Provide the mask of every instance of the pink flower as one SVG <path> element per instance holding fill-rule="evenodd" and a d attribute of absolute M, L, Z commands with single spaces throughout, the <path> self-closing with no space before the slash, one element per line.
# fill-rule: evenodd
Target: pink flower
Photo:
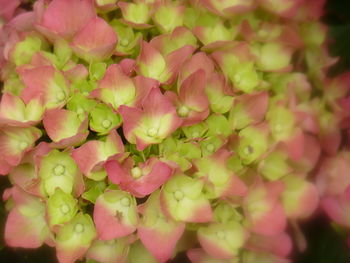
<path fill-rule="evenodd" d="M 44 33 L 51 37 L 56 37 L 57 35 L 61 37 L 70 39 L 80 30 L 92 19 L 96 16 L 92 0 L 53 0 L 48 6 L 43 15 L 42 19 L 38 25 L 39 29 Z"/>
<path fill-rule="evenodd" d="M 279 201 L 279 197 L 284 189 L 283 183 L 276 181 L 277 182 L 264 183 L 258 182 L 249 189 L 248 195 L 244 198 L 243 205 L 244 210 L 248 221 L 248 228 L 253 232 L 262 235 L 267 236 L 271 236 L 279 234 L 283 232 L 286 226 L 286 216 L 283 208 Z"/>
<path fill-rule="evenodd" d="M 136 144 L 138 150 L 143 150 L 149 145 L 159 143 L 162 141 L 181 125 L 181 120 L 177 115 L 176 110 L 169 99 L 160 92 L 159 88 L 153 88 L 144 100 L 143 100 L 141 108 L 128 107 L 124 105 L 120 106 L 119 110 L 123 120 L 123 129 L 126 139 L 131 143 Z"/>
<path fill-rule="evenodd" d="M 112 54 L 116 46 L 117 42 L 117 36 L 113 28 L 104 20 L 102 18 L 96 17 L 89 21 L 74 37 L 71 45 L 76 55 L 85 60 L 89 62 L 94 61 L 105 60 L 109 58 Z"/>
<path fill-rule="evenodd" d="M 143 163 L 140 163 L 135 167 L 132 158 L 126 159 L 121 165 L 117 160 L 112 160 L 108 161 L 105 165 L 107 173 L 109 178 L 114 184 L 119 185 L 120 189 L 126 191 L 139 198 L 141 198 L 152 193 L 162 185 L 169 179 L 172 174 L 172 170 L 166 163 L 162 162 L 154 157 L 152 157 Z"/>
<path fill-rule="evenodd" d="M 155 191 L 148 199 L 139 209 L 143 217 L 138 228 L 138 235 L 141 241 L 148 250 L 153 254 L 155 258 L 161 262 L 165 262 L 171 258 L 174 252 L 176 245 L 183 233 L 185 229 L 185 224 L 180 222 L 173 221 L 172 219 L 168 218 L 162 213 L 160 205 L 160 191 Z M 163 242 L 165 238 L 168 242 Z"/>
<path fill-rule="evenodd" d="M 177 108 L 177 114 L 181 117 L 183 121 L 182 126 L 188 126 L 193 125 L 202 121 L 208 117 L 209 113 L 209 102 L 206 94 L 205 93 L 205 84 L 206 86 L 205 77 L 206 79 L 204 70 L 199 70 L 194 73 L 184 80 L 179 89 L 179 94 L 177 97 L 176 93 L 169 91 L 164 94 L 171 99 L 173 103 Z"/>
<path fill-rule="evenodd" d="M 12 247 L 37 248 L 45 243 L 52 245 L 53 241 L 53 237 L 49 230 L 45 216 L 45 205 L 40 199 L 25 192 L 18 187 L 14 186 L 13 188 L 9 189 L 8 198 L 10 197 L 14 203 L 14 207 L 11 210 L 8 216 L 5 227 L 5 240 L 6 244 Z"/>
<path fill-rule="evenodd" d="M 161 54 L 158 50 L 149 43 L 143 41 L 141 45 L 141 50 L 140 54 L 137 59 L 137 65 L 136 69 L 139 74 L 146 77 L 155 79 L 162 83 L 167 84 L 173 83 L 181 67 L 184 62 L 194 51 L 194 47 L 189 45 L 184 46 L 165 55 Z"/>
<path fill-rule="evenodd" d="M 72 151 L 72 156 L 75 161 L 79 167 L 80 171 L 86 176 L 92 178 L 100 179 L 106 177 L 107 175 L 103 168 L 103 164 L 110 158 L 117 157 L 124 152 L 124 146 L 120 137 L 114 129 L 108 135 L 104 137 L 99 140 L 92 140 L 87 142 L 78 148 Z"/>
<path fill-rule="evenodd" d="M 131 196 L 126 192 L 118 190 L 106 190 L 103 194 L 99 196 L 95 203 L 93 217 L 96 228 L 98 235 L 101 240 L 109 240 L 126 236 L 134 232 L 136 228 L 138 221 L 138 217 L 136 209 L 136 202 L 135 198 Z"/>

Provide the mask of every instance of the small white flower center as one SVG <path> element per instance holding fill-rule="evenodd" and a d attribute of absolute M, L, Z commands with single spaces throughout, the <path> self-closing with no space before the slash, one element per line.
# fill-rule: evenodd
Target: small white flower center
<path fill-rule="evenodd" d="M 63 165 L 59 164 L 55 166 L 54 170 L 54 174 L 58 176 L 61 175 L 63 175 L 65 171 L 65 167 Z"/>
<path fill-rule="evenodd" d="M 234 80 L 236 83 L 240 83 L 242 79 L 240 75 L 239 74 L 235 74 L 234 76 Z"/>
<path fill-rule="evenodd" d="M 126 46 L 129 44 L 129 40 L 127 39 L 122 39 L 120 43 L 121 45 L 125 47 Z"/>
<path fill-rule="evenodd" d="M 127 197 L 123 197 L 121 201 L 121 204 L 126 207 L 130 206 L 130 199 Z"/>
<path fill-rule="evenodd" d="M 276 124 L 274 127 L 274 131 L 277 132 L 277 133 L 282 131 L 283 130 L 283 126 L 280 124 Z"/>
<path fill-rule="evenodd" d="M 188 116 L 189 112 L 190 112 L 189 108 L 185 106 L 181 106 L 177 111 L 178 115 L 182 117 L 184 117 Z"/>
<path fill-rule="evenodd" d="M 74 227 L 74 231 L 77 233 L 82 233 L 84 231 L 84 227 L 81 223 L 77 223 Z"/>
<path fill-rule="evenodd" d="M 78 108 L 76 112 L 78 115 L 79 113 L 79 115 L 84 113 L 84 110 L 82 108 Z"/>
<path fill-rule="evenodd" d="M 63 214 L 67 214 L 70 210 L 69 206 L 65 204 L 63 204 L 62 206 L 61 204 L 60 210 Z"/>
<path fill-rule="evenodd" d="M 215 146 L 212 144 L 208 144 L 206 147 L 207 151 L 212 152 L 215 150 Z"/>
<path fill-rule="evenodd" d="M 192 137 L 194 138 L 198 138 L 200 136 L 199 132 L 196 131 L 192 133 Z"/>
<path fill-rule="evenodd" d="M 253 153 L 254 151 L 253 147 L 249 145 L 247 146 L 243 149 L 243 153 L 246 155 L 249 155 Z"/>
<path fill-rule="evenodd" d="M 111 122 L 110 120 L 106 119 L 104 121 L 103 119 L 102 126 L 107 129 L 108 128 L 110 127 L 112 123 Z"/>
<path fill-rule="evenodd" d="M 56 94 L 56 97 L 58 101 L 62 101 L 66 98 L 66 94 L 62 91 L 58 91 Z"/>
<path fill-rule="evenodd" d="M 183 199 L 184 197 L 184 193 L 182 191 L 178 190 L 174 192 L 174 195 L 175 199 L 179 201 Z"/>
<path fill-rule="evenodd" d="M 139 167 L 135 167 L 131 169 L 131 173 L 132 177 L 136 179 L 141 177 L 142 175 L 142 171 Z"/>
<path fill-rule="evenodd" d="M 157 135 L 158 131 L 156 128 L 152 127 L 153 128 L 149 128 L 147 132 L 147 135 L 150 137 L 155 137 Z"/>

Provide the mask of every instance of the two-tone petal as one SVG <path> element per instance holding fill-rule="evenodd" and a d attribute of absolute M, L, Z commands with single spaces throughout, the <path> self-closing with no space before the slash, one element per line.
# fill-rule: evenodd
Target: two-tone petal
<path fill-rule="evenodd" d="M 131 234 L 135 231 L 138 221 L 138 217 L 136 209 L 136 199 L 126 192 L 118 190 L 107 190 L 101 195 L 100 195 L 96 201 L 93 215 L 94 221 L 98 235 L 101 240 L 111 240 L 117 238 L 123 237 Z"/>

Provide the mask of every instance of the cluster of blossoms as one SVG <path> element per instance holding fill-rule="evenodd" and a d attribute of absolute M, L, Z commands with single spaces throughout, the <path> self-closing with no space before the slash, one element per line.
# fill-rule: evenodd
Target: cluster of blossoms
<path fill-rule="evenodd" d="M 298 223 L 310 217 L 319 204 L 337 224 L 350 228 L 350 152 L 342 140 L 350 134 L 350 100 L 349 93 L 350 73 L 329 79 L 326 70 L 337 61 L 327 54 L 326 27 L 319 22 L 325 1 L 315 0 L 119 0 L 35 0 L 30 11 L 21 9 L 21 0 L 0 0 L 0 63 L 3 86 L 0 108 L 0 174 L 7 175 L 12 185 L 3 195 L 9 213 L 5 228 L 5 240 L 9 247 L 37 248 L 45 244 L 55 247 L 59 263 L 70 263 L 83 258 L 88 262 L 115 263 L 140 263 L 167 262 L 183 251 L 192 263 L 216 262 L 225 263 L 287 263 L 293 247 L 305 248 L 305 242 Z"/>

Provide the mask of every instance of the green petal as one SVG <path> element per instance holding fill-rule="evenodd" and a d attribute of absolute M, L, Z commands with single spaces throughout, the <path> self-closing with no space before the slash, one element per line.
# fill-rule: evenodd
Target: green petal
<path fill-rule="evenodd" d="M 85 118 L 85 113 L 89 112 L 94 108 L 97 103 L 96 101 L 86 98 L 85 96 L 80 93 L 75 93 L 70 99 L 67 104 L 67 106 L 66 106 L 68 110 L 75 111 L 78 115 L 81 120 Z"/>
<path fill-rule="evenodd" d="M 76 164 L 68 152 L 61 152 L 57 150 L 52 150 L 50 153 L 43 157 L 39 171 L 39 175 L 42 181 L 42 186 L 46 194 L 50 196 L 54 194 L 56 188 L 62 189 L 65 193 L 70 194 L 72 193 L 75 180 L 75 176 L 76 176 L 78 172 L 78 168 Z"/>
<path fill-rule="evenodd" d="M 91 79 L 95 80 L 99 80 L 104 76 L 107 66 L 107 64 L 103 62 L 94 62 L 96 63 L 91 63 L 89 68 L 90 78 Z"/>
<path fill-rule="evenodd" d="M 261 169 L 260 171 L 263 176 L 267 179 L 271 181 L 274 181 L 279 179 L 289 173 L 291 170 L 287 163 L 287 155 L 281 152 L 273 152 L 261 162 Z"/>
<path fill-rule="evenodd" d="M 227 136 L 231 134 L 232 132 L 228 120 L 222 115 L 216 114 L 212 114 L 207 118 L 206 123 L 207 124 L 209 129 L 208 134 L 209 135 L 222 135 Z"/>
<path fill-rule="evenodd" d="M 120 115 L 115 113 L 110 107 L 106 105 L 101 103 L 101 104 L 96 105 L 91 111 L 89 115 L 90 122 L 89 123 L 91 129 L 97 132 L 101 135 L 107 134 L 108 132 L 117 126 L 121 124 L 121 119 Z"/>
<path fill-rule="evenodd" d="M 238 149 L 238 153 L 241 158 L 243 163 L 245 164 L 249 164 L 253 162 L 257 159 L 264 153 L 268 150 L 268 145 L 267 138 L 263 132 L 256 128 L 251 126 L 250 126 L 240 131 L 239 135 L 241 139 L 240 138 Z"/>
<path fill-rule="evenodd" d="M 59 188 L 57 188 L 52 196 L 50 196 L 47 202 L 47 211 L 49 220 L 49 224 L 52 226 L 65 223 L 71 220 L 75 215 L 78 211 L 77 200 L 72 197 L 71 195 L 67 194 L 64 192 Z"/>
<path fill-rule="evenodd" d="M 25 37 L 25 39 L 19 42 L 15 45 L 14 50 L 12 57 L 13 61 L 14 62 L 16 66 L 27 64 L 31 61 L 32 57 L 36 52 L 40 51 L 43 45 L 42 39 L 37 36 L 33 35 L 29 35 Z"/>
<path fill-rule="evenodd" d="M 89 247 L 91 242 L 96 236 L 96 231 L 92 220 L 90 216 L 86 214 L 79 213 L 68 223 L 62 226 L 57 234 L 56 238 L 57 246 L 62 247 L 67 250 L 82 247 Z"/>

